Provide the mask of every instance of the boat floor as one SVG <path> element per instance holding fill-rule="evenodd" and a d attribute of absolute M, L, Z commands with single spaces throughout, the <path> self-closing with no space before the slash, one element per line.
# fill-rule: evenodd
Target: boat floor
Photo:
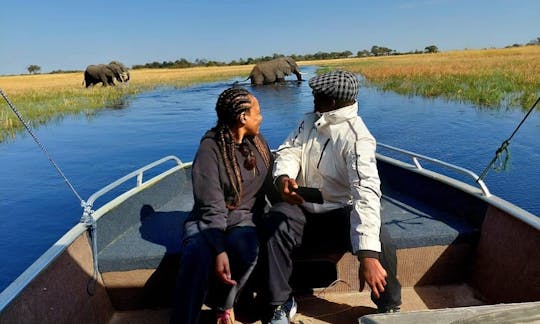
<path fill-rule="evenodd" d="M 359 317 L 377 312 L 366 288 L 363 292 L 335 293 L 320 290 L 308 295 L 295 296 L 299 305 L 298 313 L 292 322 L 298 324 L 305 323 L 357 323 Z M 466 284 L 455 284 L 457 285 L 406 287 L 402 288 L 402 301 L 401 312 L 483 305 L 483 302 L 475 298 L 474 290 Z M 171 310 L 169 307 L 159 309 L 149 309 L 130 311 L 117 311 L 109 323 L 113 324 L 126 323 L 168 323 Z M 216 323 L 210 310 L 202 308 L 201 323 Z M 258 321 L 244 317 L 240 311 L 236 311 L 237 323 L 261 323 Z"/>

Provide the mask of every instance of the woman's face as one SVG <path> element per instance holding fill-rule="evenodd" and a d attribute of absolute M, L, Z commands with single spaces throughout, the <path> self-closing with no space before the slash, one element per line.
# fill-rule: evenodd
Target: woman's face
<path fill-rule="evenodd" d="M 251 135 L 253 136 L 259 134 L 259 130 L 263 119 L 258 101 L 254 96 L 250 96 L 251 105 L 250 109 L 245 112 L 245 123 L 244 125 L 247 135 Z"/>

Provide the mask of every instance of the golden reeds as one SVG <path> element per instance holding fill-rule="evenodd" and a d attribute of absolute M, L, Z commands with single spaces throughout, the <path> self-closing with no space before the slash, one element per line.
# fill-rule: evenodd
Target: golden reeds
<path fill-rule="evenodd" d="M 300 65 L 316 65 L 333 68 L 339 67 L 362 74 L 366 84 L 408 95 L 416 95 L 468 102 L 484 107 L 521 107 L 526 110 L 533 103 L 540 93 L 540 46 L 515 47 L 517 48 L 455 51 L 430 54 L 422 54 L 299 62 Z M 121 104 L 129 96 L 161 86 L 183 87 L 196 83 L 208 82 L 227 79 L 237 76 L 247 76 L 253 65 L 210 67 L 201 67 L 182 69 L 147 69 L 131 71 L 129 86 L 83 88 L 83 72 L 74 73 L 8 76 L 0 76 L 0 88 L 4 90 L 21 113 L 34 127 L 67 113 L 88 112 L 94 109 Z M 0 103 L 0 143 L 23 128 L 5 103 Z"/>
<path fill-rule="evenodd" d="M 514 48 L 500 49 L 456 51 L 432 54 L 392 56 L 350 59 L 325 62 L 325 66 L 334 67 L 338 66 L 363 75 L 367 84 L 376 86 L 384 90 L 394 91 L 405 95 L 420 95 L 426 97 L 441 97 L 450 100 L 469 102 L 482 107 L 520 107 L 524 109 L 529 108 L 540 94 L 540 46 L 527 46 Z"/>

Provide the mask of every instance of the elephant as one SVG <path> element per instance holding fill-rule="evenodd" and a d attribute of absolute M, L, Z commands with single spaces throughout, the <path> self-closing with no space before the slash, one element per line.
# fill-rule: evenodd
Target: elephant
<path fill-rule="evenodd" d="M 84 73 L 84 77 L 83 86 L 85 83 L 87 88 L 101 82 L 104 87 L 108 86 L 115 86 L 115 79 L 121 83 L 129 81 L 130 77 L 128 69 L 121 63 L 117 61 L 112 61 L 108 64 L 89 65 L 86 69 Z"/>
<path fill-rule="evenodd" d="M 285 80 L 285 76 L 287 76 L 293 73 L 296 75 L 298 81 L 302 81 L 302 77 L 297 64 L 291 57 L 281 57 L 272 60 L 259 63 L 253 68 L 248 78 L 251 79 L 251 84 L 257 85 L 266 84 L 270 84 L 278 82 L 282 82 Z"/>

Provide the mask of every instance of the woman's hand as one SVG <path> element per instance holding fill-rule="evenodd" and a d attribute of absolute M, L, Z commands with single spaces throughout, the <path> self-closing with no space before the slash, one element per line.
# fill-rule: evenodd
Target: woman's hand
<path fill-rule="evenodd" d="M 228 256 L 226 252 L 222 252 L 216 256 L 216 264 L 215 268 L 216 274 L 221 281 L 226 284 L 232 285 L 236 285 L 237 283 L 236 281 L 231 279 L 231 273 L 230 269 Z"/>
<path fill-rule="evenodd" d="M 304 203 L 304 199 L 293 190 L 299 188 L 295 180 L 286 176 L 280 176 L 276 181 L 277 189 L 281 196 L 283 200 L 292 205 L 298 205 Z"/>

